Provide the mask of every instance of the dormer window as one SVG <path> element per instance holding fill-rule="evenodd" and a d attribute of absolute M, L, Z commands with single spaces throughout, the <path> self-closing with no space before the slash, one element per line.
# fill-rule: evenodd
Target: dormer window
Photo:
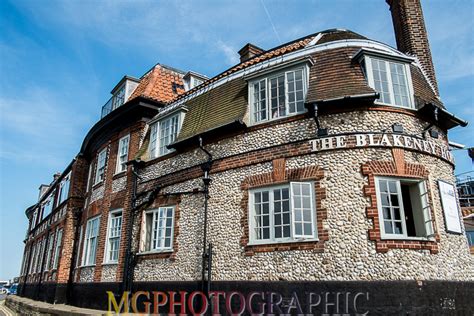
<path fill-rule="evenodd" d="M 251 119 L 253 123 L 256 123 L 273 120 L 305 112 L 304 102 L 307 89 L 307 67 L 302 66 L 271 74 L 267 76 L 255 79 L 249 82 L 249 96 L 251 111 Z"/>
<path fill-rule="evenodd" d="M 208 79 L 206 76 L 190 71 L 183 76 L 184 87 L 186 92 L 201 84 L 206 80 Z"/>
<path fill-rule="evenodd" d="M 172 152 L 172 150 L 167 148 L 168 145 L 174 142 L 179 132 L 184 115 L 184 112 L 179 112 L 165 117 L 154 123 L 150 127 L 151 130 L 150 135 L 150 143 L 149 147 L 150 157 L 154 158 L 162 156 Z"/>
<path fill-rule="evenodd" d="M 112 108 L 113 110 L 117 108 L 123 104 L 125 100 L 125 93 L 126 87 L 124 83 L 121 88 L 115 93 L 112 99 Z"/>
<path fill-rule="evenodd" d="M 414 103 L 412 82 L 410 70 L 410 64 L 411 60 L 393 56 L 364 52 L 358 54 L 363 56 L 360 60 L 364 70 L 369 86 L 376 90 L 380 95 L 376 102 L 383 105 L 387 105 L 413 109 L 415 108 Z"/>
<path fill-rule="evenodd" d="M 115 87 L 111 91 L 112 96 L 102 108 L 102 113 L 101 117 L 105 116 L 114 110 L 118 108 L 128 101 L 129 98 L 140 82 L 139 79 L 127 76 L 124 76 Z"/>

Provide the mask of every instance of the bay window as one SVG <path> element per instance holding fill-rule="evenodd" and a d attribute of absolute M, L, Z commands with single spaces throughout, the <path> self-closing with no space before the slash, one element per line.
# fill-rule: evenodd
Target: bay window
<path fill-rule="evenodd" d="M 250 244 L 259 244 L 285 242 L 312 240 L 317 240 L 315 200 L 314 195 L 314 186 L 312 182 L 293 182 L 283 185 L 256 189 L 249 191 L 249 209 Z"/>
<path fill-rule="evenodd" d="M 378 207 L 381 233 L 382 238 L 389 239 L 407 239 L 428 238 L 432 237 L 434 233 L 431 216 L 431 212 L 426 181 L 420 180 L 379 177 L 378 177 L 376 179 L 376 186 Z"/>
<path fill-rule="evenodd" d="M 108 222 L 107 239 L 105 253 L 105 263 L 117 263 L 118 261 L 120 241 L 121 236 L 122 220 L 122 210 L 115 210 L 110 213 Z"/>
<path fill-rule="evenodd" d="M 160 207 L 157 209 L 151 210 L 146 212 L 144 217 L 142 235 L 142 244 L 141 249 L 143 252 L 147 252 L 172 250 L 174 223 L 174 206 L 167 206 L 165 207 Z"/>
<path fill-rule="evenodd" d="M 249 83 L 250 93 L 252 121 L 256 123 L 280 118 L 305 112 L 304 101 L 307 87 L 307 71 L 305 66 L 300 68 L 292 69 L 254 80 Z"/>

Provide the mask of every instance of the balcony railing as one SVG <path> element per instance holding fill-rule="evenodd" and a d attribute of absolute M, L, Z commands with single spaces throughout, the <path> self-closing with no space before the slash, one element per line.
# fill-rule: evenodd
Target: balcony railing
<path fill-rule="evenodd" d="M 102 107 L 101 115 L 101 119 L 111 112 L 113 109 L 113 97 L 114 99 L 113 95 Z"/>

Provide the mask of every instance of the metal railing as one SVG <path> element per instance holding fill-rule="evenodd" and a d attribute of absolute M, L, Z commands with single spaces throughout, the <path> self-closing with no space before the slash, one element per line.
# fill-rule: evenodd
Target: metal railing
<path fill-rule="evenodd" d="M 113 97 L 114 99 L 113 95 L 102 107 L 101 114 L 101 119 L 107 115 L 111 112 L 112 112 L 113 108 Z"/>

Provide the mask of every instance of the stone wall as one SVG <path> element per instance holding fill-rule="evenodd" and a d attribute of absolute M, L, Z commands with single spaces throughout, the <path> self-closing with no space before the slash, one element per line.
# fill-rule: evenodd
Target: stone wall
<path fill-rule="evenodd" d="M 212 182 L 210 186 L 208 237 L 213 246 L 213 264 L 212 279 L 217 280 L 287 280 L 291 281 L 310 280 L 474 280 L 474 258 L 470 255 L 465 235 L 447 234 L 437 186 L 437 179 L 454 183 L 453 166 L 448 162 L 432 155 L 409 150 L 403 150 L 403 160 L 407 163 L 422 165 L 428 171 L 428 181 L 435 220 L 437 254 L 421 249 L 389 249 L 384 252 L 378 251 L 375 242 L 368 237 L 375 224 L 366 214 L 371 201 L 364 193 L 364 186 L 368 185 L 368 177 L 362 173 L 362 164 L 373 161 L 395 162 L 391 148 L 359 148 L 311 153 L 306 148 L 306 140 L 315 138 L 315 123 L 310 117 L 297 120 L 288 119 L 285 123 L 265 125 L 252 127 L 249 132 L 206 146 L 216 160 L 211 171 Z M 284 156 L 286 170 L 316 166 L 325 171 L 319 185 L 327 191 L 320 203 L 327 211 L 327 217 L 321 224 L 328 233 L 328 239 L 324 245 L 324 250 L 281 250 L 255 253 L 249 256 L 241 242 L 245 227 L 240 222 L 249 211 L 241 206 L 244 195 L 242 184 L 248 176 L 273 172 L 273 159 L 280 159 Z M 140 259 L 135 269 L 135 281 L 165 280 L 172 281 L 200 279 L 203 224 L 203 197 L 201 193 L 188 195 L 181 195 L 179 204 L 180 214 L 179 222 L 180 233 L 177 237 L 178 248 L 172 260 L 165 258 Z M 349 132 L 391 132 L 392 123 L 402 123 L 406 134 L 420 134 L 427 123 L 415 118 L 412 112 L 395 109 L 391 111 L 359 111 L 321 116 L 321 126 L 329 128 L 329 134 Z M 196 166 L 205 161 L 205 156 L 198 149 L 181 154 L 174 155 L 167 159 L 159 159 L 141 171 L 144 181 L 139 187 L 139 192 L 149 188 L 151 183 L 159 183 L 165 179 L 165 175 Z M 162 192 L 176 192 L 201 187 L 201 172 L 188 171 L 187 177 L 165 182 L 170 183 Z M 442 134 L 440 138 L 429 140 L 445 146 L 447 138 Z M 288 143 L 301 141 L 301 147 L 297 143 L 289 149 L 285 149 Z M 140 228 L 135 225 L 134 238 L 138 238 Z M 255 151 L 251 156 L 241 154 Z M 264 148 L 269 149 L 259 157 Z"/>

